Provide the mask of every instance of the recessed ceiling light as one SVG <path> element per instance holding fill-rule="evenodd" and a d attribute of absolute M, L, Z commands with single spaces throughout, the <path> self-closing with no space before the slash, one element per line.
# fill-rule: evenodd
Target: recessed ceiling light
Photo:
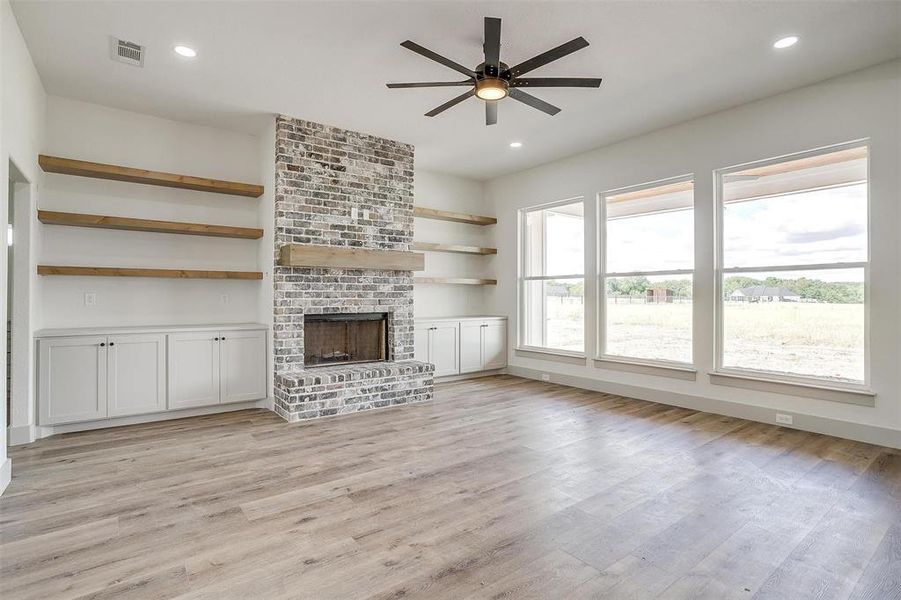
<path fill-rule="evenodd" d="M 523 146 L 522 142 L 516 141 L 509 143 L 510 148 L 519 148 Z"/>
<path fill-rule="evenodd" d="M 773 47 L 777 49 L 783 49 L 788 48 L 796 44 L 799 40 L 798 36 L 790 36 L 784 37 L 774 42 Z"/>
<path fill-rule="evenodd" d="M 173 49 L 178 55 L 188 58 L 192 58 L 196 57 L 197 53 L 193 48 L 183 45 L 176 45 Z"/>

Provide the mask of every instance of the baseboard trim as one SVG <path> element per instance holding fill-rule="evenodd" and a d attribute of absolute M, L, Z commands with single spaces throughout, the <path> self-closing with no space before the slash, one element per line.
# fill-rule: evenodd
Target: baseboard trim
<path fill-rule="evenodd" d="M 12 461 L 8 457 L 0 466 L 0 495 L 2 495 L 7 488 L 11 481 L 12 471 Z"/>
<path fill-rule="evenodd" d="M 443 383 L 447 383 L 496 375 L 505 374 L 507 370 L 504 368 L 486 371 L 482 371 L 455 375 L 442 376 L 433 378 L 436 384 Z"/>
<path fill-rule="evenodd" d="M 179 419 L 188 417 L 230 412 L 252 408 L 267 408 L 270 403 L 267 399 L 254 401 L 240 402 L 223 405 L 218 405 L 179 410 L 166 412 L 107 419 L 95 421 L 49 426 L 36 426 L 37 439 L 43 438 L 62 433 L 68 433 L 146 423 Z"/>
<path fill-rule="evenodd" d="M 8 442 L 10 446 L 16 446 L 30 443 L 36 440 L 36 433 L 34 425 L 22 425 L 18 426 L 8 426 Z"/>
<path fill-rule="evenodd" d="M 610 382 L 579 376 L 551 373 L 550 378 L 551 383 L 634 398 L 679 407 L 771 424 L 775 424 L 775 410 L 770 408 L 697 396 Z M 893 429 L 792 412 L 794 423 L 791 427 L 796 429 L 894 448 L 901 448 L 901 431 Z M 508 374 L 541 381 L 544 371 L 510 365 L 507 369 Z"/>

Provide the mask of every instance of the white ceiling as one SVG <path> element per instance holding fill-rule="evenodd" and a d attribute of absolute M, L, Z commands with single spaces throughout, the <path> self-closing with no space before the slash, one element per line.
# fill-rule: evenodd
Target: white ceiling
<path fill-rule="evenodd" d="M 377 2 L 169 2 L 17 1 L 12 6 L 48 93 L 180 120 L 254 132 L 265 115 L 277 112 L 414 143 L 418 167 L 486 179 L 901 56 L 901 3 L 897 2 Z M 433 119 L 422 114 L 458 94 L 459 88 L 388 90 L 383 84 L 390 81 L 458 80 L 461 75 L 398 46 L 408 38 L 470 67 L 481 62 L 483 16 L 503 17 L 501 59 L 511 65 L 582 34 L 591 46 L 531 73 L 535 76 L 603 76 L 601 89 L 551 89 L 532 93 L 564 109 L 554 118 L 509 99 L 500 102 L 498 126 L 485 127 L 482 103 L 473 98 Z M 110 61 L 108 44 L 111 34 L 148 46 L 144 69 Z M 176 42 L 194 46 L 199 54 L 193 61 L 180 58 L 170 50 Z M 788 33 L 802 36 L 792 49 L 777 51 L 770 44 Z M 525 144 L 517 151 L 507 147 L 512 139 Z"/>

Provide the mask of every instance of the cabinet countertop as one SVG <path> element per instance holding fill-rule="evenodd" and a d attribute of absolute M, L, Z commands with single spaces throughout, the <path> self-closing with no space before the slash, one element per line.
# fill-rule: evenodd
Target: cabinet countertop
<path fill-rule="evenodd" d="M 418 317 L 413 320 L 416 322 L 454 321 L 486 320 L 506 320 L 508 317 L 501 315 L 478 315 L 476 316 L 470 316 L 426 317 Z"/>
<path fill-rule="evenodd" d="M 212 330 L 216 331 L 221 330 L 235 331 L 240 330 L 268 330 L 268 326 L 260 323 L 218 323 L 214 324 L 203 324 L 195 325 L 191 324 L 171 325 L 132 326 L 100 327 L 60 328 L 41 329 L 35 332 L 35 338 L 62 337 L 90 335 L 109 335 L 155 333 L 207 331 Z"/>

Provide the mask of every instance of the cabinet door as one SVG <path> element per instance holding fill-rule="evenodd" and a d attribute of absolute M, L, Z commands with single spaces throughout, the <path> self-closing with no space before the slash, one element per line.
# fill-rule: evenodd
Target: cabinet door
<path fill-rule="evenodd" d="M 168 335 L 168 409 L 178 409 L 219 404 L 220 398 L 220 349 L 219 334 L 216 330 L 204 332 L 178 333 Z"/>
<path fill-rule="evenodd" d="M 460 370 L 459 358 L 460 354 L 459 345 L 459 322 L 438 322 L 433 325 L 431 341 L 431 361 L 435 366 L 435 377 L 459 374 Z"/>
<path fill-rule="evenodd" d="M 460 324 L 460 373 L 474 372 L 482 370 L 482 340 L 481 327 L 482 323 L 478 321 L 462 321 Z"/>
<path fill-rule="evenodd" d="M 414 359 L 423 362 L 431 362 L 430 337 L 430 331 L 433 323 L 417 323 L 414 327 Z"/>
<path fill-rule="evenodd" d="M 483 324 L 483 368 L 486 370 L 502 368 L 506 366 L 506 322 L 500 321 L 489 321 Z"/>
<path fill-rule="evenodd" d="M 107 417 L 107 340 L 105 336 L 83 336 L 67 338 L 48 338 L 39 340 L 39 421 L 41 425 L 48 425 L 102 419 Z"/>
<path fill-rule="evenodd" d="M 118 335 L 108 337 L 108 415 L 114 417 L 166 411 L 165 369 L 165 336 L 161 334 L 149 334 L 145 335 Z"/>
<path fill-rule="evenodd" d="M 263 329 L 254 331 L 228 331 L 220 332 L 220 364 L 221 402 L 226 403 L 264 399 L 267 394 L 267 366 L 266 333 Z"/>

